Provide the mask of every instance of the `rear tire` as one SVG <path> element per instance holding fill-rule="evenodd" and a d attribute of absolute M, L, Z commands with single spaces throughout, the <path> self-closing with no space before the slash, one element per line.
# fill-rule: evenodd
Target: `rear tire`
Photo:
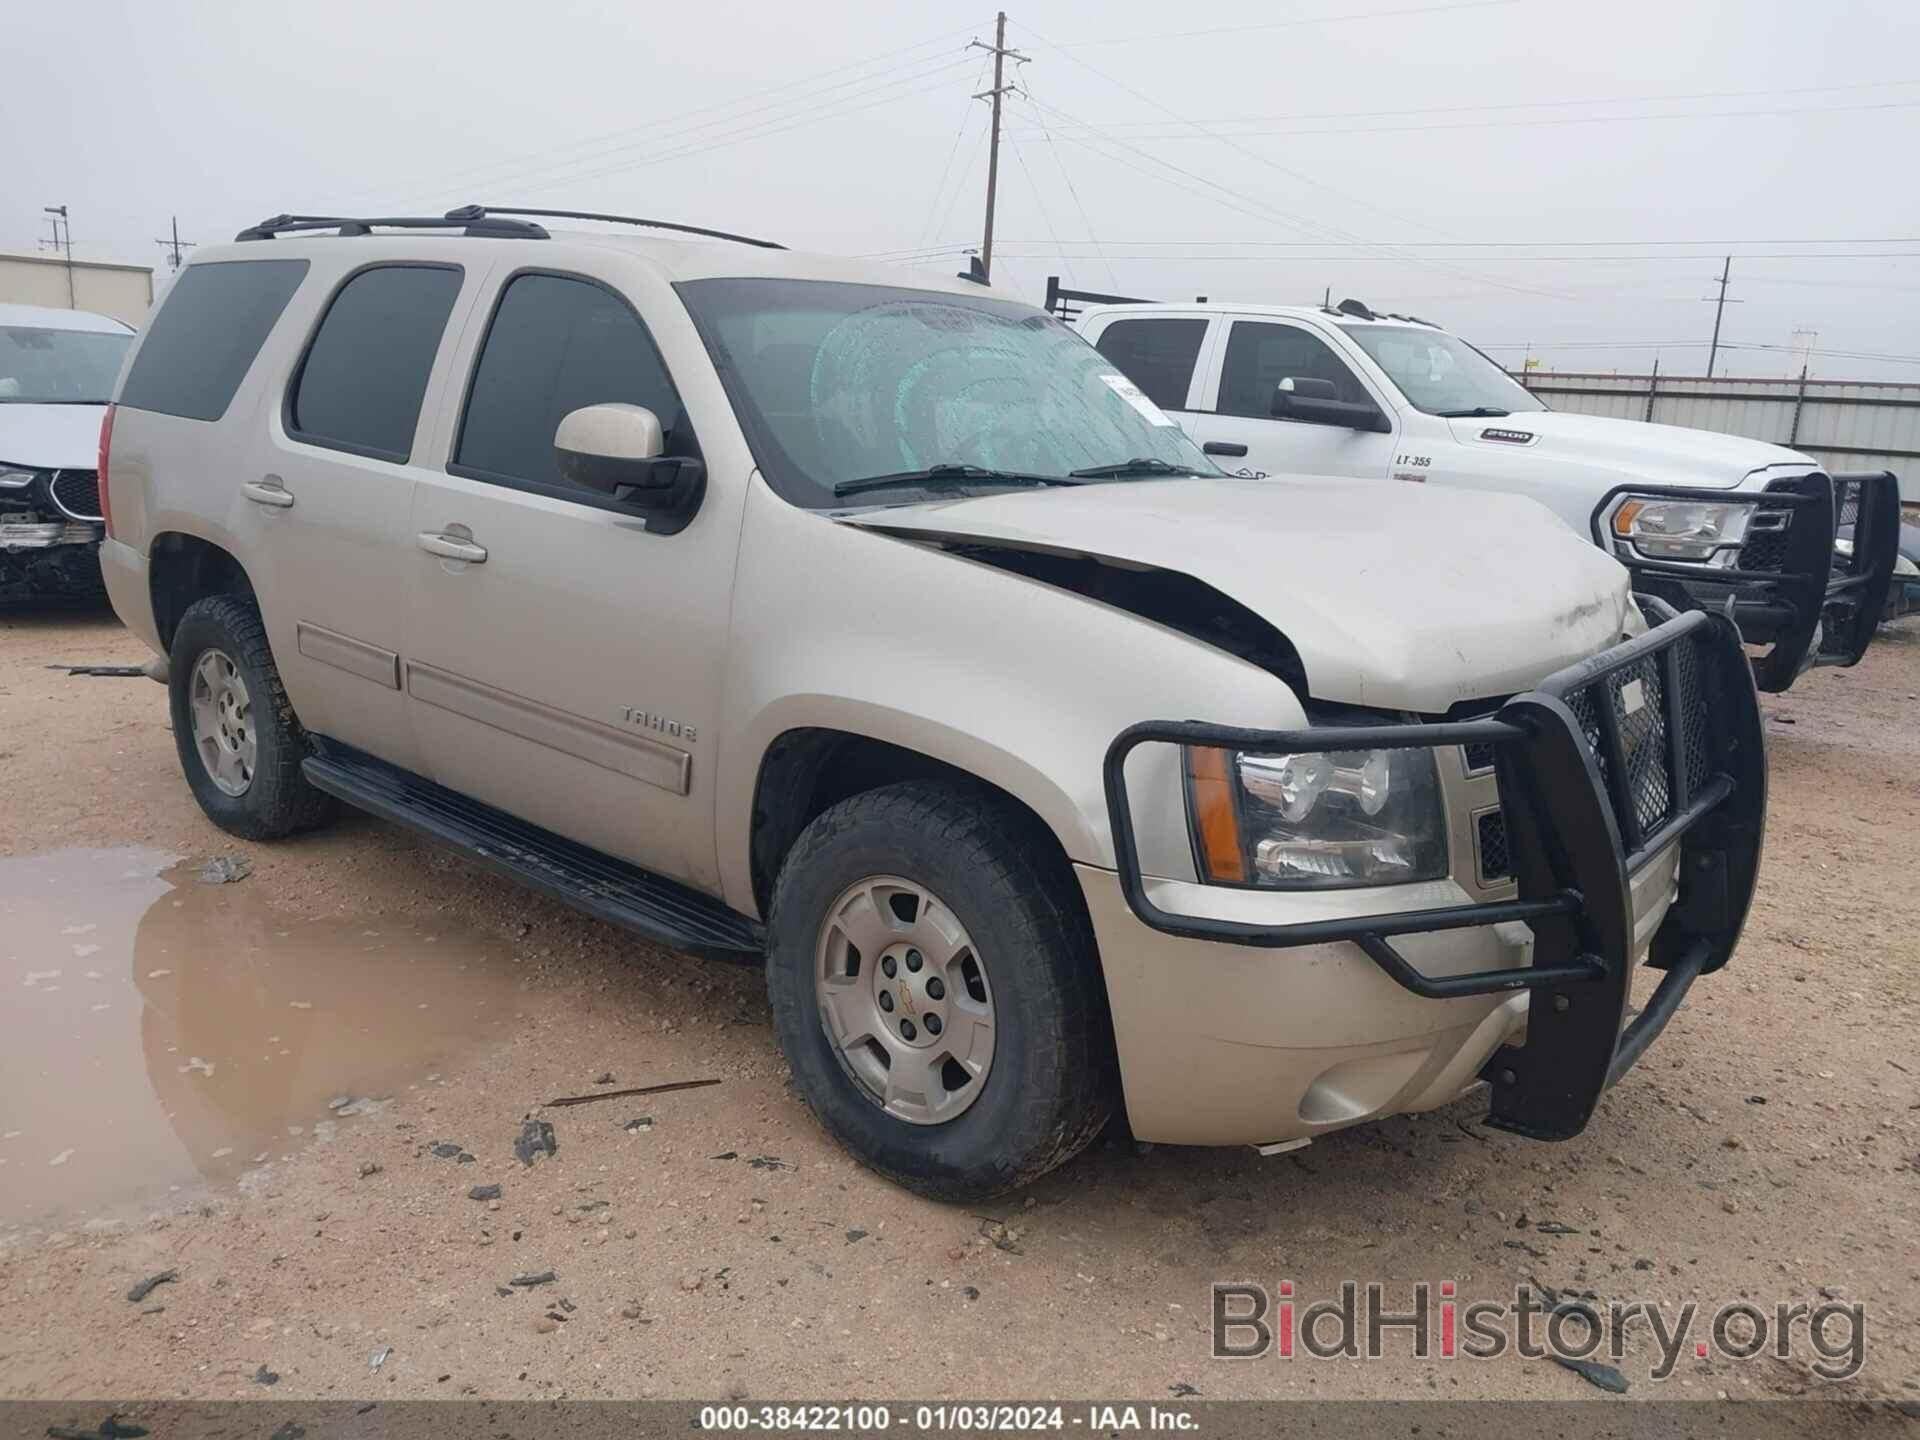
<path fill-rule="evenodd" d="M 1111 1114 L 1117 1089 L 1110 1024 L 1093 936 L 1072 876 L 1039 823 L 982 787 L 946 782 L 910 782 L 866 792 L 831 808 L 807 827 L 782 866 L 771 907 L 768 979 L 775 1024 L 801 1096 L 822 1124 L 864 1164 L 912 1191 L 943 1200 L 977 1200 L 1018 1188 L 1066 1161 L 1097 1136 Z M 881 898 L 878 907 L 861 901 L 870 888 Z"/>
<path fill-rule="evenodd" d="M 300 765 L 312 748 L 285 694 L 257 608 L 248 598 L 224 595 L 201 599 L 187 609 L 176 627 L 169 660 L 170 709 L 176 745 L 188 785 L 206 816 L 227 832 L 248 840 L 271 840 L 317 827 L 335 816 L 335 801 L 306 782 Z"/>

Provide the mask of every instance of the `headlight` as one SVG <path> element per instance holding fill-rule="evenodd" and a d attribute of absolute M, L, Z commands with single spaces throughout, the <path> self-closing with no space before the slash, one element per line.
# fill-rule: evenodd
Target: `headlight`
<path fill-rule="evenodd" d="M 1203 878 L 1212 882 L 1280 889 L 1329 889 L 1387 885 L 1444 878 L 1449 870 L 1444 815 L 1431 748 L 1280 754 L 1249 754 L 1208 747 L 1191 747 L 1186 751 L 1190 818 Z"/>
<path fill-rule="evenodd" d="M 1920 576 L 1920 566 L 1906 556 L 1902 555 L 1896 557 L 1893 569 L 1894 575 L 1907 576 Z"/>
<path fill-rule="evenodd" d="M 13 491 L 24 489 L 31 485 L 36 477 L 35 471 L 14 466 L 0 464 L 0 490 Z"/>
<path fill-rule="evenodd" d="M 1617 542 L 1624 542 L 1648 559 L 1707 561 L 1720 551 L 1737 547 L 1745 534 L 1752 507 L 1746 503 L 1724 503 L 1677 500 L 1642 499 L 1629 496 L 1617 503 L 1609 524 Z"/>

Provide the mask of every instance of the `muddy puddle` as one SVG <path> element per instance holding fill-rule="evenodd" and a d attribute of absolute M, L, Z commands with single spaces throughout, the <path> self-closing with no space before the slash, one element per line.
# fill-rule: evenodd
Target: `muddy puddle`
<path fill-rule="evenodd" d="M 435 1082 L 441 1069 L 505 1042 L 527 1005 L 508 946 L 451 925 L 426 928 L 389 920 L 297 920 L 274 910 L 268 885 L 256 877 L 216 886 L 199 879 L 199 866 L 159 852 L 131 849 L 77 850 L 0 861 L 0 1223 L 61 1226 L 152 1207 L 199 1186 L 230 1183 L 313 1144 L 338 1143 L 357 1125 L 374 1124 L 383 1098 Z"/>

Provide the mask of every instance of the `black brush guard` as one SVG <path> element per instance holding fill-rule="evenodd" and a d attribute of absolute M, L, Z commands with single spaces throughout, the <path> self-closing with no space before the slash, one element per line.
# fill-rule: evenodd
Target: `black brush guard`
<path fill-rule="evenodd" d="M 1890 471 L 1802 475 L 1772 482 L 1761 496 L 1657 486 L 1624 485 L 1607 492 L 1591 515 L 1593 540 L 1628 567 L 1636 590 L 1653 594 L 1679 609 L 1720 608 L 1728 604 L 1746 642 L 1772 647 L 1753 663 L 1756 685 L 1765 692 L 1785 691 L 1809 665 L 1852 666 L 1864 656 L 1884 609 L 1898 553 L 1900 506 L 1897 479 Z M 1719 568 L 1697 563 L 1646 560 L 1618 552 L 1605 528 L 1616 502 L 1626 496 L 1683 499 L 1705 503 L 1754 501 L 1760 509 L 1785 516 L 1784 552 L 1770 568 Z M 1757 536 L 1752 532 L 1735 561 L 1746 566 Z M 1852 554 L 1840 555 L 1834 542 L 1840 534 L 1851 537 Z"/>
<path fill-rule="evenodd" d="M 1676 616 L 1655 598 L 1642 597 L 1649 613 L 1670 617 L 1649 632 L 1548 678 L 1483 720 L 1261 731 L 1192 722 L 1145 722 L 1120 733 L 1108 750 L 1103 771 L 1121 886 L 1131 910 L 1149 927 L 1172 936 L 1278 949 L 1344 941 L 1354 943 L 1400 986 L 1429 999 L 1532 990 L 1525 1042 L 1498 1050 L 1481 1073 L 1492 1085 L 1491 1125 L 1536 1139 L 1566 1139 L 1582 1131 L 1600 1098 L 1658 1035 L 1695 979 L 1726 964 L 1744 923 L 1759 866 L 1766 797 L 1766 762 L 1757 695 L 1739 633 L 1725 616 L 1698 611 Z M 1512 900 L 1274 926 L 1170 913 L 1154 903 L 1143 880 L 1124 774 L 1127 756 L 1149 742 L 1210 746 L 1263 754 L 1474 745 L 1492 747 L 1518 891 Z M 1391 943 L 1396 936 L 1492 925 L 1504 921 L 1526 921 L 1535 938 L 1529 967 L 1438 977 L 1422 974 Z M 1647 963 L 1666 972 L 1647 1006 L 1627 1024 L 1634 944 L 1631 877 L 1676 843 L 1679 851 L 1679 893 L 1652 940 Z"/>

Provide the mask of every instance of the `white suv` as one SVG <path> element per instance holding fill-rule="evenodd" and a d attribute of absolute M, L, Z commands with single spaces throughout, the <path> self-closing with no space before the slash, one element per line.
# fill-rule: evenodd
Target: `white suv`
<path fill-rule="evenodd" d="M 115 609 L 168 663 L 174 732 L 189 786 L 218 825 L 263 840 L 322 823 L 339 800 L 373 811 L 661 944 L 764 959 L 780 1039 L 799 1090 L 827 1127 L 872 1167 L 931 1194 L 973 1196 L 1017 1186 L 1077 1151 L 1121 1104 L 1144 1140 L 1292 1145 L 1358 1120 L 1446 1104 L 1485 1076 L 1496 1124 L 1542 1139 L 1576 1134 L 1696 977 L 1728 960 L 1759 864 L 1766 767 L 1754 690 L 1730 623 L 1633 603 L 1625 572 L 1528 499 L 1422 493 L 1387 513 L 1347 483 L 1271 486 L 1223 476 L 1140 391 L 1060 321 L 988 289 L 737 240 L 547 230 L 551 213 L 471 209 L 412 222 L 274 218 L 186 266 L 133 354 L 102 444 L 111 533 L 102 552 Z M 1656 999 L 1627 1025 L 1628 984 L 1642 962 L 1666 972 Z M 1513 565 L 1490 576 L 1471 553 L 1489 527 L 1515 540 Z"/>
<path fill-rule="evenodd" d="M 1224 466 L 1252 478 L 1313 474 L 1518 494 L 1537 499 L 1629 567 L 1637 590 L 1658 595 L 1679 609 L 1728 607 L 1754 651 L 1760 689 L 1782 691 L 1813 664 L 1856 664 L 1872 640 L 1897 562 L 1900 497 L 1892 474 L 1826 474 L 1811 456 L 1747 438 L 1631 420 L 1553 412 L 1471 344 L 1418 317 L 1380 314 L 1352 299 L 1337 307 L 1130 303 L 1062 288 L 1054 280 L 1047 295 L 1050 311 L 1078 315 L 1077 327 Z M 1489 533 L 1482 543 L 1504 547 L 1504 537 Z"/>
<path fill-rule="evenodd" d="M 0 598 L 31 596 L 100 596 L 102 581 L 96 552 L 103 525 L 95 473 L 101 422 L 116 377 L 131 346 L 134 331 L 115 319 L 85 312 L 16 304 L 0 304 Z"/>

